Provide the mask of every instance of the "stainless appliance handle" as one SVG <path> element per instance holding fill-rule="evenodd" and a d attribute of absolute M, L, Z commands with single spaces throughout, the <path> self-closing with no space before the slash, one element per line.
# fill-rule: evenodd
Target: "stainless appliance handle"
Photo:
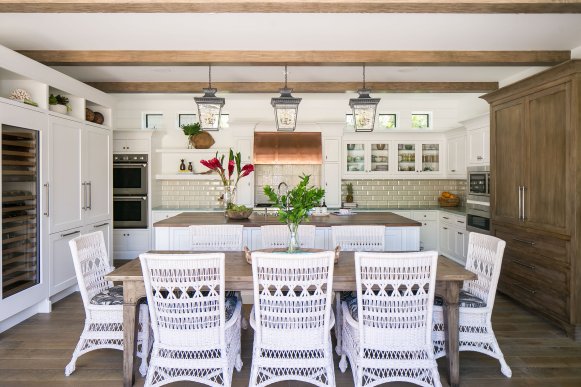
<path fill-rule="evenodd" d="M 521 220 L 522 220 L 522 211 L 521 213 L 522 206 L 521 191 L 522 187 L 520 186 L 518 186 L 518 219 Z"/>
<path fill-rule="evenodd" d="M 88 203 L 89 203 L 87 207 L 88 210 L 92 210 L 92 186 L 90 181 L 86 183 L 87 188 L 88 192 Z"/>
<path fill-rule="evenodd" d="M 99 228 L 105 226 L 109 224 L 109 222 L 105 222 L 107 223 L 104 223 L 97 225 L 92 226 L 95 228 Z"/>
<path fill-rule="evenodd" d="M 140 167 L 144 168 L 147 167 L 147 164 L 143 163 L 114 163 L 113 166 L 115 168 Z"/>
<path fill-rule="evenodd" d="M 527 220 L 527 217 L 525 213 L 526 204 L 525 203 L 525 193 L 527 189 L 527 187 L 523 185 L 522 193 L 523 199 L 522 198 L 523 208 L 523 220 Z"/>
<path fill-rule="evenodd" d="M 45 183 L 44 185 L 46 192 L 46 205 L 44 215 L 48 217 L 49 217 L 49 211 L 50 201 L 49 196 L 50 194 L 49 183 Z"/>
<path fill-rule="evenodd" d="M 513 282 L 513 286 L 515 286 L 532 294 L 536 294 L 536 290 L 528 288 L 528 287 L 522 285 L 518 282 Z"/>
<path fill-rule="evenodd" d="M 145 200 L 148 198 L 145 196 L 114 196 L 113 198 L 114 200 L 118 199 L 125 200 L 134 200 L 139 198 L 140 199 Z"/>
<path fill-rule="evenodd" d="M 80 231 L 74 231 L 69 233 L 63 234 L 61 234 L 61 237 L 65 237 L 73 235 L 79 233 L 80 235 Z"/>
<path fill-rule="evenodd" d="M 87 209 L 86 204 L 86 182 L 82 182 L 83 195 L 82 202 L 82 210 L 86 210 Z"/>

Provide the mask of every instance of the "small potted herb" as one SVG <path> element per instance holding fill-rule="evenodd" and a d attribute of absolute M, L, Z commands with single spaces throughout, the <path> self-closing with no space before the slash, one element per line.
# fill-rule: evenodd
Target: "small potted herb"
<path fill-rule="evenodd" d="M 193 123 L 191 124 L 185 124 L 181 126 L 184 133 L 188 138 L 189 142 L 188 144 L 188 148 L 207 149 L 211 147 L 215 142 L 213 138 L 209 133 L 202 130 L 200 123 Z"/>
<path fill-rule="evenodd" d="M 353 203 L 353 184 L 351 183 L 347 183 L 346 186 L 347 193 L 346 198 L 346 203 Z"/>
<path fill-rule="evenodd" d="M 66 96 L 56 95 L 50 94 L 49 101 L 49 110 L 62 114 L 67 114 L 73 110 L 70 105 L 69 100 Z"/>

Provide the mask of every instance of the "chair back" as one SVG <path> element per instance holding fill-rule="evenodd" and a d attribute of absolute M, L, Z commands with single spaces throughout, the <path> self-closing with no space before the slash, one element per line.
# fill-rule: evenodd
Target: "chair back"
<path fill-rule="evenodd" d="M 426 252 L 394 253 L 356 252 L 355 257 L 358 306 L 358 320 L 360 336 L 360 355 L 364 358 L 373 358 L 386 351 L 417 351 L 431 348 L 432 314 L 438 253 L 434 251 Z"/>
<path fill-rule="evenodd" d="M 191 238 L 191 251 L 243 251 L 243 225 L 193 225 L 189 227 Z"/>
<path fill-rule="evenodd" d="M 225 337 L 224 332 L 225 319 L 224 288 L 224 271 L 225 257 L 224 253 L 188 254 L 147 254 L 140 254 L 141 264 L 155 342 L 165 347 L 194 348 L 197 352 L 224 348 Z"/>
<path fill-rule="evenodd" d="M 261 227 L 262 248 L 284 248 L 288 247 L 290 236 L 290 231 L 287 225 L 269 225 Z M 315 235 L 316 227 L 312 225 L 299 225 L 298 230 L 298 240 L 301 248 L 315 248 Z"/>
<path fill-rule="evenodd" d="M 260 347 L 275 350 L 299 349 L 304 350 L 318 350 L 327 346 L 329 337 L 334 260 L 334 252 L 326 251 L 315 253 L 297 253 L 293 254 L 256 252 L 252 253 L 252 262 L 255 305 L 254 309 L 256 325 L 255 332 Z"/>
<path fill-rule="evenodd" d="M 475 280 L 464 281 L 463 289 L 486 302 L 486 306 L 492 310 L 495 298 L 506 242 L 493 236 L 472 232 L 469 235 L 469 241 L 466 265 L 466 269 L 477 274 L 478 278 Z"/>
<path fill-rule="evenodd" d="M 339 246 L 342 251 L 384 251 L 385 243 L 385 226 L 331 226 L 332 236 L 332 246 L 334 247 Z"/>
<path fill-rule="evenodd" d="M 69 241 L 69 245 L 73 260 L 76 275 L 81 295 L 85 309 L 89 306 L 92 298 L 97 294 L 113 286 L 113 283 L 105 280 L 104 276 L 113 270 L 110 264 L 102 230 L 79 236 Z"/>

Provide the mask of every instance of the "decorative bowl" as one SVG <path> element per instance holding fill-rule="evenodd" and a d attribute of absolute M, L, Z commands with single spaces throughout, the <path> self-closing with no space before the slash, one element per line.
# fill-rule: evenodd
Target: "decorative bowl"
<path fill-rule="evenodd" d="M 236 220 L 244 219 L 248 219 L 251 214 L 252 214 L 253 210 L 254 209 L 247 209 L 249 210 L 242 211 L 230 210 L 226 210 L 226 214 L 228 218 Z"/>

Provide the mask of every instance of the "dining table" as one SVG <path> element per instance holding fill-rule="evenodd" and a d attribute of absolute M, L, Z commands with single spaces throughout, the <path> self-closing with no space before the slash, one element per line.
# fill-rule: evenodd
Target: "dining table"
<path fill-rule="evenodd" d="M 448 371 L 448 379 L 450 386 L 459 386 L 460 382 L 459 367 L 459 295 L 463 281 L 476 279 L 477 275 L 452 260 L 440 255 L 438 259 L 435 293 L 442 297 L 443 301 Z M 123 325 L 124 329 L 123 354 L 123 386 L 128 387 L 134 384 L 134 361 L 138 324 L 139 304 L 145 299 L 146 295 L 140 260 L 136 258 L 119 267 L 105 276 L 106 280 L 123 283 Z M 243 250 L 233 252 L 224 252 L 226 261 L 224 277 L 226 289 L 230 291 L 253 291 L 253 283 L 252 266 L 246 261 L 246 254 Z M 354 291 L 356 287 L 354 252 L 340 252 L 338 261 L 335 265 L 333 279 L 333 291 Z M 200 253 L 201 252 L 179 251 L 150 251 L 150 253 L 165 254 L 171 254 Z M 338 332 L 337 338 L 340 349 L 340 332 Z M 337 316 L 338 321 L 342 316 Z M 339 314 L 341 308 L 337 308 Z"/>

